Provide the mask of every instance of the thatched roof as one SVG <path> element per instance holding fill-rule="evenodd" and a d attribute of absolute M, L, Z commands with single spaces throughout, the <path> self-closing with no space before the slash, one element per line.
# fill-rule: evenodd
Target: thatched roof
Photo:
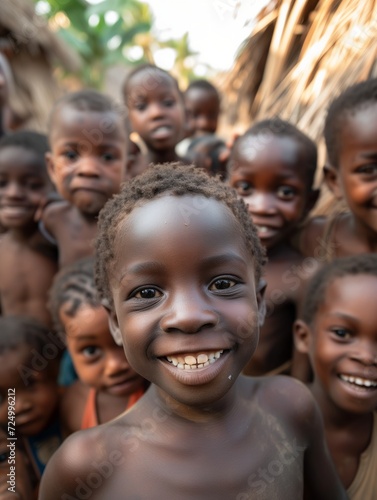
<path fill-rule="evenodd" d="M 275 0 L 268 5 L 260 15 L 252 32 L 241 50 L 232 70 L 226 79 L 223 89 L 228 98 L 228 119 L 233 123 L 239 121 L 247 123 L 269 116 L 277 115 L 296 124 L 315 139 L 319 139 L 322 133 L 323 119 L 329 99 L 337 95 L 349 85 L 372 76 L 377 76 L 376 56 L 377 52 L 377 0 Z"/>
<path fill-rule="evenodd" d="M 55 62 L 70 72 L 79 69 L 80 61 L 77 55 L 54 33 L 50 30 L 45 20 L 34 13 L 34 2 L 30 0 L 0 0 L 0 51 L 7 56 L 13 73 L 14 85 L 10 99 L 10 105 L 22 127 L 33 128 L 44 131 L 46 127 L 46 120 L 52 103 L 61 92 L 53 72 Z"/>
<path fill-rule="evenodd" d="M 291 121 L 319 144 L 319 167 L 325 163 L 325 151 L 322 135 L 325 115 L 329 102 L 348 86 L 368 78 L 377 76 L 377 0 L 274 0 L 261 12 L 250 36 L 241 49 L 232 70 L 225 79 L 222 89 L 225 96 L 228 122 L 241 124 L 246 128 L 254 121 L 274 116 Z M 327 211 L 329 193 L 325 191 L 318 212 Z"/>

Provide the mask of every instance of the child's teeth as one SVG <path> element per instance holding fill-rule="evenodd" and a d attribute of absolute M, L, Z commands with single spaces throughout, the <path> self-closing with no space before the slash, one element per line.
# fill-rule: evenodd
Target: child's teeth
<path fill-rule="evenodd" d="M 202 353 L 197 356 L 191 355 L 172 357 L 174 356 L 167 356 L 166 359 L 177 368 L 187 370 L 201 368 L 205 367 L 215 362 L 220 357 L 224 350 L 221 350 L 207 354 Z"/>
<path fill-rule="evenodd" d="M 349 383 L 354 384 L 361 387 L 377 387 L 377 382 L 371 381 L 373 380 L 364 379 L 360 377 L 356 377 L 344 375 L 343 374 L 339 377 L 343 380 Z"/>

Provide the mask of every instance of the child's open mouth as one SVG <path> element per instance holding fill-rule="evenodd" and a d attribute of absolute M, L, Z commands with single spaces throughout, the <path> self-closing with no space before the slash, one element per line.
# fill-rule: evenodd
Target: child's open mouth
<path fill-rule="evenodd" d="M 208 366 L 216 361 L 223 354 L 224 350 L 219 350 L 207 354 L 203 353 L 196 355 L 191 354 L 183 355 L 175 357 L 171 356 L 167 356 L 166 359 L 172 364 L 176 367 L 183 370 L 189 370 L 201 368 Z"/>
<path fill-rule="evenodd" d="M 364 389 L 369 389 L 373 390 L 373 389 L 377 388 L 377 381 L 375 381 L 368 379 L 346 375 L 344 374 L 340 374 L 339 377 L 341 380 L 356 387 Z"/>

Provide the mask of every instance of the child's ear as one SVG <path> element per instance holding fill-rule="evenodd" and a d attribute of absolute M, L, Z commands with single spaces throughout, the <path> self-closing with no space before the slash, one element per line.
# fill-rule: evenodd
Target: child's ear
<path fill-rule="evenodd" d="M 46 152 L 45 155 L 45 160 L 48 174 L 53 184 L 55 185 L 55 173 L 54 164 L 51 152 Z"/>
<path fill-rule="evenodd" d="M 118 346 L 123 346 L 122 336 L 120 330 L 118 320 L 116 314 L 110 306 L 107 300 L 105 299 L 104 298 L 101 302 L 103 306 L 106 310 L 108 314 L 108 319 L 109 329 L 112 336 L 115 342 Z"/>
<path fill-rule="evenodd" d="M 262 277 L 259 281 L 256 291 L 257 293 L 258 315 L 258 326 L 261 327 L 263 326 L 265 320 L 267 308 L 266 309 L 265 292 L 267 285 L 267 281 L 263 278 Z"/>
<path fill-rule="evenodd" d="M 294 322 L 293 329 L 294 343 L 297 351 L 303 353 L 308 353 L 311 339 L 311 334 L 309 326 L 302 320 L 299 319 Z"/>
<path fill-rule="evenodd" d="M 341 186 L 340 185 L 339 172 L 335 167 L 326 164 L 323 168 L 325 182 L 330 191 L 331 191 L 338 200 L 342 199 L 343 195 L 342 194 Z"/>
<path fill-rule="evenodd" d="M 116 313 L 112 311 L 110 312 L 109 313 L 109 328 L 112 335 L 116 344 L 119 346 L 123 346 L 123 344 L 122 337 L 117 318 Z"/>

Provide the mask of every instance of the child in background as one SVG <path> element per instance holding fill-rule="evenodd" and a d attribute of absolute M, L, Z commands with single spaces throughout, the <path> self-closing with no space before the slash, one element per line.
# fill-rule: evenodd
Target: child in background
<path fill-rule="evenodd" d="M 272 119 L 258 122 L 236 140 L 230 159 L 228 174 L 230 184 L 247 203 L 250 216 L 257 229 L 262 245 L 266 248 L 268 259 L 265 276 L 267 283 L 266 299 L 267 313 L 265 322 L 262 328 L 257 350 L 243 372 L 248 375 L 258 375 L 282 373 L 289 373 L 292 362 L 293 342 L 292 329 L 303 283 L 314 269 L 303 266 L 303 256 L 290 245 L 290 237 L 315 204 L 318 196 L 318 191 L 312 188 L 317 162 L 317 150 L 315 144 L 292 124 L 278 119 Z"/>
<path fill-rule="evenodd" d="M 68 94 L 56 102 L 51 112 L 49 128 L 49 139 L 51 151 L 46 155 L 48 169 L 51 179 L 63 200 L 48 204 L 43 211 L 41 229 L 45 236 L 58 247 L 60 268 L 93 253 L 92 242 L 96 235 L 98 213 L 109 198 L 119 191 L 121 183 L 124 179 L 126 166 L 128 137 L 124 118 L 110 98 L 93 90 L 84 90 Z"/>
<path fill-rule="evenodd" d="M 345 205 L 345 210 L 329 218 L 319 217 L 309 220 L 302 232 L 299 245 L 303 254 L 329 261 L 335 257 L 353 255 L 377 251 L 377 88 L 377 79 L 371 79 L 349 87 L 332 102 L 327 113 L 324 132 L 329 163 L 324 169 L 325 181 L 337 200 Z"/>
<path fill-rule="evenodd" d="M 62 343 L 57 337 L 50 333 L 46 327 L 32 318 L 17 316 L 0 317 L 0 424 L 12 427 L 18 440 L 23 440 L 36 476 L 40 478 L 49 459 L 62 442 L 59 419 L 58 420 L 60 394 L 57 379 L 62 348 Z M 8 412 L 11 400 L 8 395 L 14 395 L 14 405 L 15 419 L 13 425 L 9 424 Z"/>
<path fill-rule="evenodd" d="M 191 82 L 184 93 L 184 103 L 186 112 L 188 136 L 194 138 L 204 134 L 215 134 L 217 129 L 220 112 L 220 96 L 215 86 L 206 80 L 196 80 Z"/>
<path fill-rule="evenodd" d="M 51 318 L 46 305 L 48 289 L 57 270 L 57 252 L 46 244 L 38 229 L 38 224 L 35 220 L 36 212 L 54 190 L 49 178 L 45 163 L 45 155 L 48 149 L 47 137 L 35 132 L 23 131 L 3 136 L 0 142 L 0 224 L 6 232 L 0 236 L 0 292 L 1 310 L 3 315 L 24 315 L 34 317 L 47 326 L 51 326 Z"/>
<path fill-rule="evenodd" d="M 314 378 L 309 387 L 322 411 L 325 427 L 325 433 L 330 452 L 341 479 L 351 500 L 371 500 L 375 498 L 377 489 L 377 336 L 377 255 L 365 254 L 357 256 L 344 257 L 327 264 L 317 273 L 308 286 L 301 316 L 295 323 L 295 339 L 297 348 L 308 355 L 314 372 Z"/>
<path fill-rule="evenodd" d="M 64 338 L 79 380 L 67 388 L 62 400 L 62 421 L 66 434 L 98 425 L 114 418 L 132 406 L 144 393 L 147 382 L 129 366 L 122 347 L 116 344 L 110 333 L 107 310 L 101 305 L 94 282 L 94 259 L 90 257 L 81 260 L 61 270 L 55 279 L 50 292 L 50 307 L 57 332 Z"/>
<path fill-rule="evenodd" d="M 183 99 L 176 80 L 167 72 L 151 64 L 146 64 L 136 67 L 127 77 L 122 86 L 124 102 L 128 110 L 128 115 L 133 134 L 137 133 L 142 142 L 141 147 L 144 157 L 145 168 L 150 164 L 172 161 L 182 161 L 175 151 L 175 147 L 183 136 L 184 112 Z"/>
<path fill-rule="evenodd" d="M 198 168 L 202 168 L 210 175 L 214 176 L 219 175 L 223 181 L 226 177 L 227 159 L 223 161 L 222 157 L 223 153 L 227 151 L 227 147 L 225 142 L 217 136 L 212 134 L 208 134 L 193 138 L 186 152 L 185 159 L 191 163 L 195 164 Z"/>
<path fill-rule="evenodd" d="M 150 169 L 123 187 L 121 193 L 108 202 L 100 215 L 97 245 L 96 279 L 102 295 L 110 304 L 112 329 L 117 340 L 122 340 L 127 358 L 133 368 L 151 382 L 151 386 L 140 401 L 127 412 L 111 422 L 70 436 L 50 461 L 41 484 L 40 500 L 54 500 L 78 494 L 78 483 L 91 499 L 137 498 L 143 500 L 166 498 L 220 500 L 255 498 L 289 500 L 307 498 L 333 500 L 346 498 L 327 453 L 319 411 L 310 393 L 300 382 L 288 377 L 242 377 L 240 373 L 256 348 L 262 315 L 263 288 L 260 282 L 264 255 L 245 205 L 229 187 L 192 166 L 162 165 Z M 88 480 L 100 470 L 106 471 L 106 480 L 93 482 Z"/>

